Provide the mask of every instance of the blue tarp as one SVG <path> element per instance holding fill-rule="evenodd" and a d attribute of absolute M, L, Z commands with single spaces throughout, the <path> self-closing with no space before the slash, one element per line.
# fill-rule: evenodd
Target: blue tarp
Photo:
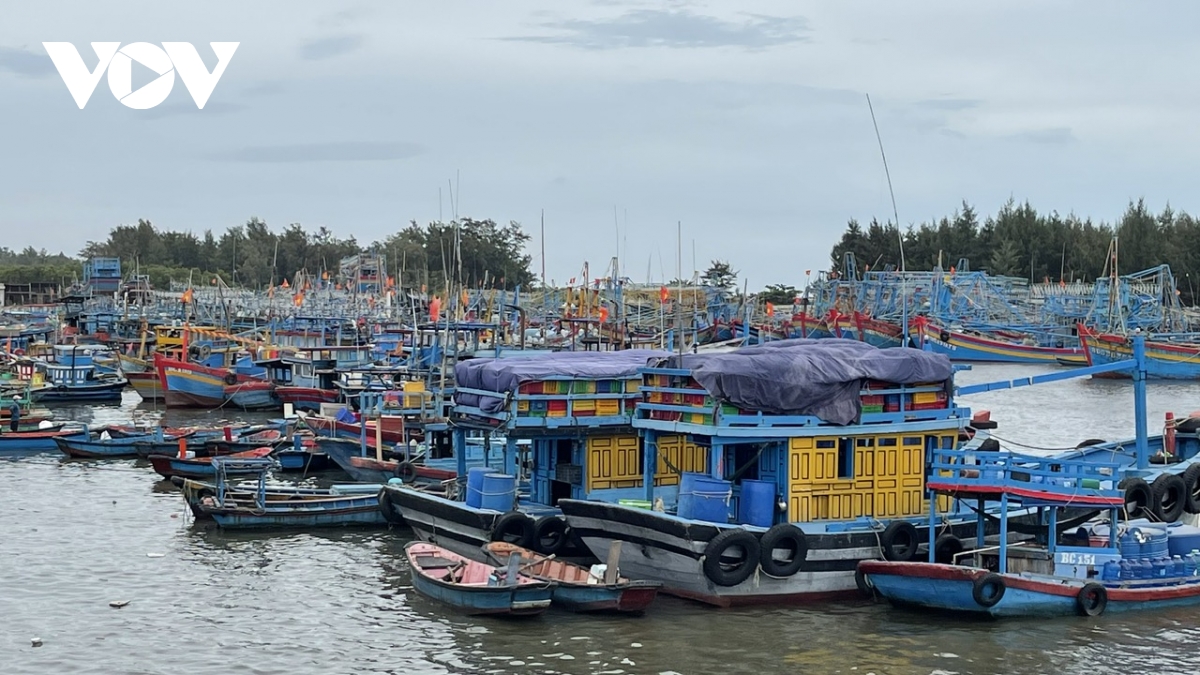
<path fill-rule="evenodd" d="M 907 348 L 881 349 L 863 342 L 841 339 L 794 339 L 766 343 L 723 353 L 682 355 L 675 355 L 656 360 L 652 366 L 690 368 L 696 380 L 715 397 L 740 408 L 776 415 L 812 415 L 834 424 L 851 424 L 861 413 L 860 391 L 866 379 L 901 384 L 946 381 L 952 376 L 952 366 L 948 356 Z"/>
<path fill-rule="evenodd" d="M 602 352 L 547 352 L 543 355 L 525 358 L 477 358 L 460 361 L 455 366 L 455 404 L 482 408 L 483 412 L 493 413 L 500 412 L 504 406 L 504 399 L 458 391 L 465 388 L 502 393 L 515 393 L 521 383 L 546 379 L 554 376 L 581 379 L 622 379 L 638 377 L 639 369 L 645 367 L 648 362 L 667 356 L 667 352 L 655 350 L 625 350 Z"/>

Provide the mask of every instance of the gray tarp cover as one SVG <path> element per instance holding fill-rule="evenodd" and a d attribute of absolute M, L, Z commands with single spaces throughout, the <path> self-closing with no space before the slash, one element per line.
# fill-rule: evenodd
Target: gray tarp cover
<path fill-rule="evenodd" d="M 520 383 L 545 379 L 551 376 L 564 376 L 585 379 L 617 379 L 637 377 L 639 369 L 645 367 L 648 362 L 667 356 L 667 352 L 652 350 L 626 350 L 605 352 L 548 352 L 543 355 L 493 359 L 479 358 L 460 361 L 455 366 L 455 388 L 468 388 L 502 393 L 515 392 Z M 496 413 L 504 407 L 503 399 L 456 391 L 454 396 L 455 404 L 482 408 L 483 412 Z"/>
<path fill-rule="evenodd" d="M 865 379 L 904 384 L 945 381 L 952 376 L 952 366 L 947 356 L 906 348 L 880 349 L 862 342 L 842 339 L 794 339 L 766 343 L 723 353 L 682 355 L 682 366 L 692 370 L 696 380 L 715 397 L 744 409 L 779 415 L 813 415 L 834 424 L 849 424 L 857 419 L 861 411 L 860 391 Z M 660 367 L 679 367 L 679 354 L 651 362 Z"/>

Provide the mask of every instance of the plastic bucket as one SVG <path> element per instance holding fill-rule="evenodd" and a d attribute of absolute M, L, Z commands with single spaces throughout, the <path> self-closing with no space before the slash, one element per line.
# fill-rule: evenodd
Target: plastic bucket
<path fill-rule="evenodd" d="M 493 471 L 485 467 L 476 467 L 468 469 L 466 497 L 465 501 L 468 507 L 480 508 L 483 488 L 484 477 Z"/>
<path fill-rule="evenodd" d="M 498 511 L 508 511 L 512 509 L 515 503 L 516 481 L 515 476 L 495 473 L 487 473 L 483 478 L 480 508 Z"/>
<path fill-rule="evenodd" d="M 718 523 L 729 523 L 729 502 L 732 492 L 731 483 L 727 481 L 705 477 L 696 478 L 692 495 L 692 519 Z"/>
<path fill-rule="evenodd" d="M 705 474 L 684 472 L 680 474 L 676 511 L 677 515 L 682 518 L 693 518 L 694 510 L 694 496 L 696 480 L 707 478 Z"/>
<path fill-rule="evenodd" d="M 742 480 L 738 507 L 737 522 L 743 524 L 766 528 L 773 525 L 776 496 L 776 485 L 774 481 L 751 480 Z"/>

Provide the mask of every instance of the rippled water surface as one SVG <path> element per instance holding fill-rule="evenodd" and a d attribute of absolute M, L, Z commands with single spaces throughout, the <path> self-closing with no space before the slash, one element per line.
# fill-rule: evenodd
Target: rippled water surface
<path fill-rule="evenodd" d="M 760 673 L 916 673 L 1115 674 L 1200 672 L 1200 608 L 1098 618 L 992 622 L 938 618 L 871 604 L 721 611 L 665 597 L 641 618 L 584 617 L 555 611 L 538 618 L 514 621 L 460 617 L 412 593 L 402 550 L 405 531 L 338 530 L 280 534 L 226 534 L 193 526 L 177 493 L 145 464 L 132 461 L 70 461 L 48 454 L 0 462 L 0 673 L 192 674 L 477 673 Z M 993 412 L 1001 437 L 1042 448 L 1070 447 L 1082 439 L 1132 436 L 1132 393 L 1128 383 L 1078 380 L 963 399 Z M 1151 431 L 1159 425 L 1164 412 L 1200 410 L 1200 385 L 1155 383 L 1150 388 Z M 159 417 L 131 394 L 121 407 L 63 410 L 60 415 L 94 423 Z M 959 376 L 960 384 L 1037 374 L 1041 367 L 978 367 Z M 218 416 L 170 412 L 170 423 Z M 131 602 L 119 610 L 108 605 L 117 599 Z"/>

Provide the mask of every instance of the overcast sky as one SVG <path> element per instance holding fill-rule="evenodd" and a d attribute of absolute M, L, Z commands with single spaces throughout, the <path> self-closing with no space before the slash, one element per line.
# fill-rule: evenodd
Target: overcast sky
<path fill-rule="evenodd" d="M 635 281 L 675 277 L 676 221 L 682 221 L 684 273 L 712 258 L 729 259 L 754 289 L 773 282 L 804 284 L 804 270 L 827 267 L 829 250 L 849 219 L 890 218 L 891 205 L 865 95 L 870 94 L 885 145 L 902 224 L 950 214 L 963 199 L 990 213 L 1011 196 L 1048 210 L 1115 219 L 1131 197 L 1200 211 L 1195 167 L 1200 144 L 1194 69 L 1200 45 L 1193 35 L 1200 8 L 1192 3 L 1043 2 L 653 2 L 537 0 L 442 0 L 336 3 L 289 0 L 285 2 L 7 2 L 0 19 L 0 244 L 76 253 L 88 239 L 103 239 L 112 226 L 145 218 L 164 228 L 221 231 L 257 215 L 277 229 L 293 221 L 374 242 L 406 223 L 452 216 L 448 182 L 460 174 L 459 215 L 523 223 L 539 268 L 538 214 L 545 209 L 546 276 L 562 283 L 589 261 L 595 275 L 618 252 Z M 78 109 L 42 46 L 43 41 L 71 41 L 93 68 L 92 41 L 193 42 L 210 69 L 216 62 L 208 41 L 241 43 L 205 108 L 199 111 L 178 78 L 167 102 L 147 111 L 125 108 L 102 79 L 85 110 Z M 153 78 L 135 71 L 134 88 Z"/>

